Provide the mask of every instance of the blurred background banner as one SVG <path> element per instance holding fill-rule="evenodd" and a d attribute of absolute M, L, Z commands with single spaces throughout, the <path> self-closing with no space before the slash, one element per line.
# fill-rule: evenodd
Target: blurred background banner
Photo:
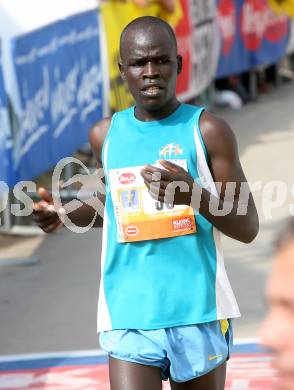
<path fill-rule="evenodd" d="M 220 41 L 216 17 L 216 5 L 215 0 L 181 0 L 181 4 L 183 12 L 182 17 L 175 27 L 178 44 L 179 53 L 183 56 L 183 66 L 182 73 L 179 77 L 177 87 L 177 91 L 178 97 L 182 100 L 186 100 L 193 99 L 204 91 L 214 79 L 218 62 L 220 45 Z"/>
<path fill-rule="evenodd" d="M 132 20 L 139 16 L 140 16 L 140 7 L 138 7 L 134 4 L 128 4 L 110 1 L 101 5 L 102 18 L 105 32 L 108 62 L 109 84 L 110 91 L 109 96 L 109 104 L 110 112 L 112 113 L 126 108 L 133 104 L 133 100 L 126 84 L 122 79 L 118 68 L 119 56 L 119 37 L 124 27 Z"/>
<path fill-rule="evenodd" d="M 290 54 L 294 53 L 294 18 L 290 23 L 289 32 L 289 36 L 287 49 L 287 53 Z"/>
<path fill-rule="evenodd" d="M 285 14 L 276 14 L 269 5 L 267 0 L 218 0 L 218 21 L 220 28 L 222 40 L 222 45 L 221 52 L 217 74 L 217 78 L 225 77 L 230 75 L 244 72 L 261 65 L 277 63 L 284 55 L 286 51 L 288 41 L 289 25 L 289 20 Z"/>
<path fill-rule="evenodd" d="M 29 180 L 53 167 L 62 158 L 70 155 L 87 142 L 89 130 L 97 120 L 102 119 L 102 78 L 99 29 L 99 21 L 96 9 L 69 17 L 15 38 L 12 42 L 12 53 L 21 104 L 21 115 L 18 119 L 19 125 L 14 135 L 15 146 L 14 157 L 20 180 Z"/>
<path fill-rule="evenodd" d="M 103 2 L 98 9 L 96 0 L 52 0 L 52 6 L 46 5 L 43 12 L 41 3 L 37 0 L 28 0 L 27 5 L 41 17 L 24 18 L 25 5 L 21 0 L 5 0 L 0 6 L 0 34 L 3 38 L 3 71 L 9 103 L 9 117 L 11 121 L 8 127 L 7 101 L 3 86 L 2 100 L 6 115 L 2 114 L 6 122 L 6 134 L 13 134 L 13 164 L 7 164 L 7 158 L 11 159 L 11 139 L 9 135 L 5 152 L 6 160 L 2 159 L 0 173 L 4 175 L 4 163 L 6 168 L 14 166 L 19 180 L 28 180 L 46 172 L 62 158 L 71 155 L 87 142 L 89 129 L 106 114 L 125 109 L 134 103 L 126 85 L 121 78 L 117 64 L 119 60 L 119 37 L 124 27 L 135 18 L 145 15 L 159 16 L 174 27 L 178 42 L 179 52 L 183 57 L 183 70 L 178 80 L 177 93 L 181 101 L 192 101 L 213 85 L 216 79 L 225 78 L 248 71 L 252 73 L 258 70 L 259 65 L 275 65 L 287 53 L 294 53 L 294 29 L 286 15 L 271 8 L 268 0 L 175 0 L 171 11 L 160 1 L 133 2 L 132 0 Z M 8 177 L 11 183 L 15 182 L 16 176 L 10 171 Z"/>
<path fill-rule="evenodd" d="M 12 159 L 12 147 L 13 147 L 11 134 L 10 129 L 9 117 L 8 110 L 8 102 L 4 82 L 2 65 L 2 61 L 1 40 L 0 42 L 0 181 L 4 181 L 10 188 L 16 183 L 16 178 L 14 174 L 13 164 Z M 1 186 L 0 188 L 0 196 L 1 194 Z"/>
<path fill-rule="evenodd" d="M 193 49 L 192 38 L 192 26 L 191 19 L 189 13 L 190 9 L 188 0 L 181 0 L 181 5 L 183 13 L 181 18 L 177 24 L 175 28 L 176 35 L 178 44 L 178 48 L 179 54 L 181 54 L 183 58 L 183 66 L 182 71 L 178 78 L 177 85 L 177 95 L 183 99 L 190 99 L 194 95 L 190 84 L 192 79 L 192 53 Z"/>

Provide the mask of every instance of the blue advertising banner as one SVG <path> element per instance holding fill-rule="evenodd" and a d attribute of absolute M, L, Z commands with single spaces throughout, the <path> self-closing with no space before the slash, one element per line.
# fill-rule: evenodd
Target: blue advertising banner
<path fill-rule="evenodd" d="M 102 119 L 102 72 L 101 67 L 98 10 L 96 9 L 69 17 L 17 38 L 13 42 L 13 58 L 19 89 L 19 93 L 23 112 L 20 121 L 19 130 L 15 137 L 15 144 L 14 155 L 18 172 L 21 180 L 28 180 L 46 171 L 55 165 L 60 159 L 70 155 L 87 142 L 89 130 L 97 120 Z"/>
<path fill-rule="evenodd" d="M 11 136 L 9 119 L 8 108 L 8 104 L 7 97 L 5 89 L 3 73 L 2 68 L 2 60 L 1 45 L 0 48 L 0 181 L 4 182 L 11 188 L 15 184 L 16 178 L 14 174 L 13 164 L 12 159 L 12 147 L 13 145 Z"/>
<path fill-rule="evenodd" d="M 280 60 L 285 55 L 287 46 L 289 29 L 289 19 L 284 15 L 276 15 L 269 6 L 267 0 L 218 0 L 218 19 L 222 41 L 222 48 L 217 73 L 217 78 L 225 77 L 234 74 L 238 74 L 260 65 L 273 64 Z"/>

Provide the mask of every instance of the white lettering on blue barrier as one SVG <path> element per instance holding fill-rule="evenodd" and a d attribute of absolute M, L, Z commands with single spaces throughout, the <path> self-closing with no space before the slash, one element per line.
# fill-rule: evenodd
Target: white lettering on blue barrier
<path fill-rule="evenodd" d="M 43 83 L 41 86 L 31 98 L 26 100 L 22 116 L 22 123 L 21 128 L 22 130 L 19 134 L 16 141 L 17 146 L 15 150 L 15 160 L 17 164 L 24 154 L 26 154 L 32 145 L 49 129 L 48 125 L 43 125 L 39 126 L 39 122 L 43 120 L 45 113 L 48 109 L 50 100 L 49 72 L 47 67 L 43 67 Z M 23 85 L 24 91 L 26 90 L 26 85 Z"/>
<path fill-rule="evenodd" d="M 96 108 L 102 104 L 101 100 L 97 96 L 99 95 L 99 91 L 102 80 L 102 72 L 99 65 L 94 65 L 87 71 L 83 71 L 83 74 L 80 87 L 78 90 L 77 95 L 78 104 L 82 109 L 80 116 L 82 122 L 84 122 L 89 113 L 93 112 Z"/>
<path fill-rule="evenodd" d="M 8 115 L 6 107 L 1 107 L 0 105 L 0 144 L 6 149 L 10 149 L 12 146 L 12 141 L 10 133 L 9 126 Z"/>
<path fill-rule="evenodd" d="M 64 46 L 69 45 L 73 45 L 82 41 L 94 38 L 96 37 L 98 40 L 99 30 L 95 27 L 89 26 L 84 30 L 80 32 L 73 30 L 68 34 L 62 37 L 58 38 L 54 38 L 46 45 L 39 48 L 32 48 L 28 54 L 24 55 L 17 56 L 15 59 L 15 65 L 23 65 L 28 64 L 34 62 L 38 59 L 53 54 L 58 50 L 63 48 Z"/>
<path fill-rule="evenodd" d="M 22 112 L 19 118 L 19 130 L 15 137 L 14 157 L 19 178 L 24 180 L 38 175 L 53 166 L 61 158 L 74 152 L 80 146 L 87 142 L 88 129 L 102 117 L 102 71 L 100 63 L 100 56 L 99 29 L 96 10 L 76 15 L 64 21 L 60 21 L 24 36 L 16 38 L 14 45 L 14 60 L 22 105 Z M 34 164 L 38 160 L 41 164 Z"/>
<path fill-rule="evenodd" d="M 71 121 L 73 117 L 77 114 L 78 110 L 75 106 L 75 102 L 77 90 L 77 80 L 79 73 L 79 66 L 77 65 L 70 70 L 63 81 L 60 80 L 60 71 L 59 67 L 55 67 L 54 72 L 54 77 L 56 85 L 52 92 L 51 97 L 51 116 L 54 124 L 55 123 L 59 122 L 57 126 L 53 131 L 53 136 L 56 138 L 60 136 L 60 135 Z"/>

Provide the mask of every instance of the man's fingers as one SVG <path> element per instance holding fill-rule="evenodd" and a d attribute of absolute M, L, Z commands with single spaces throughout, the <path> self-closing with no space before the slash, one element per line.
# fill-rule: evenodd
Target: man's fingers
<path fill-rule="evenodd" d="M 44 217 L 45 216 L 38 216 L 34 215 L 33 217 L 36 224 L 42 229 L 46 228 L 46 227 L 60 222 L 60 220 L 57 215 L 52 215 Z"/>
<path fill-rule="evenodd" d="M 147 174 L 143 176 L 144 182 L 145 184 L 149 189 L 150 185 L 159 186 L 161 187 L 159 188 L 163 188 L 165 189 L 170 183 L 170 181 L 162 180 L 158 181 L 152 180 L 149 174 Z"/>
<path fill-rule="evenodd" d="M 53 210 L 47 206 L 46 207 L 38 205 L 35 205 L 33 211 L 33 215 L 42 218 L 40 217 L 45 217 L 45 218 L 49 216 L 56 215 L 57 215 L 57 212 L 54 210 Z"/>
<path fill-rule="evenodd" d="M 36 223 L 44 232 L 49 233 L 53 231 L 61 222 L 57 213 L 55 209 L 54 210 L 54 205 L 49 204 L 45 201 L 43 199 L 41 202 L 35 203 L 33 211 L 33 218 Z"/>
<path fill-rule="evenodd" d="M 154 194 L 158 194 L 158 196 L 163 196 L 167 195 L 167 196 L 171 193 L 165 190 L 167 189 L 161 188 L 157 189 L 159 188 L 155 186 L 150 186 L 148 192 Z"/>
<path fill-rule="evenodd" d="M 163 188 L 161 188 L 159 189 L 154 186 L 150 186 L 150 187 L 148 192 L 153 199 L 161 201 L 165 203 L 173 203 L 174 201 L 175 195 L 174 191 L 170 191 Z"/>
<path fill-rule="evenodd" d="M 36 223 L 45 225 L 48 224 L 54 223 L 59 219 L 57 215 L 51 215 L 53 214 L 47 215 L 37 214 L 33 214 L 33 218 Z"/>
<path fill-rule="evenodd" d="M 60 221 L 53 223 L 49 225 L 43 227 L 43 228 L 41 227 L 42 230 L 47 233 L 51 233 L 56 231 L 63 226 L 62 222 Z"/>
<path fill-rule="evenodd" d="M 45 211 L 50 211 L 50 209 L 48 209 L 49 204 L 42 201 L 40 202 L 36 202 L 34 203 L 33 212 L 37 213 L 41 213 Z"/>
<path fill-rule="evenodd" d="M 33 212 L 35 214 L 55 214 L 58 212 L 62 212 L 62 208 L 61 207 L 58 211 L 56 210 L 54 205 L 47 202 L 43 200 L 34 203 Z"/>
<path fill-rule="evenodd" d="M 141 174 L 144 178 L 147 177 L 149 178 L 149 181 L 171 180 L 172 179 L 169 172 L 167 170 L 151 166 L 152 165 L 145 165 L 143 169 L 141 170 Z"/>
<path fill-rule="evenodd" d="M 169 194 L 161 193 L 160 191 L 159 195 L 157 192 L 157 194 L 151 191 L 149 191 L 149 193 L 152 198 L 153 199 L 160 202 L 168 204 L 174 204 L 174 196 L 173 194 Z"/>
<path fill-rule="evenodd" d="M 159 160 L 160 164 L 169 171 L 175 173 L 182 173 L 183 171 L 186 172 L 182 167 L 178 166 L 178 165 L 166 160 Z"/>
<path fill-rule="evenodd" d="M 141 172 L 141 176 L 142 176 L 145 182 L 146 184 L 146 182 L 149 183 L 152 181 L 152 173 L 145 171 L 142 170 Z"/>
<path fill-rule="evenodd" d="M 148 177 L 150 182 L 151 181 L 167 180 L 169 181 L 176 180 L 176 177 L 171 174 L 176 174 L 176 175 L 184 173 L 187 174 L 187 173 L 182 167 L 178 166 L 178 165 L 166 160 L 161 160 L 159 161 L 163 168 L 163 169 L 148 164 L 144 166 L 145 167 L 141 170 L 141 174 L 144 178 Z"/>
<path fill-rule="evenodd" d="M 142 171 L 141 174 L 144 180 L 150 183 L 153 182 L 157 182 L 164 183 L 164 182 L 168 183 L 172 181 L 173 181 L 173 179 L 168 172 L 167 174 L 163 172 L 163 173 L 159 171 L 153 172 Z"/>
<path fill-rule="evenodd" d="M 53 198 L 51 193 L 46 189 L 42 187 L 41 186 L 38 190 L 38 192 L 42 200 L 48 202 L 48 203 L 53 202 Z"/>

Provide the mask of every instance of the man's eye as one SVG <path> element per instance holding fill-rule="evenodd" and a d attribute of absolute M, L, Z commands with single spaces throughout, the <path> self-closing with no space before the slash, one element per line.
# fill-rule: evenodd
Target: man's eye
<path fill-rule="evenodd" d="M 145 63 L 142 61 L 137 61 L 132 63 L 131 62 L 131 66 L 136 67 L 143 67 Z"/>
<path fill-rule="evenodd" d="M 156 62 L 159 64 L 165 64 L 169 63 L 169 59 L 160 59 Z"/>

